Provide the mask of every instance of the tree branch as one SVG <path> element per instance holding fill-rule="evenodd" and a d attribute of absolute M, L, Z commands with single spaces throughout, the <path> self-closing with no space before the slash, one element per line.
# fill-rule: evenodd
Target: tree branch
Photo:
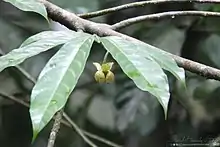
<path fill-rule="evenodd" d="M 96 34 L 100 36 L 117 36 L 121 37 L 130 41 L 137 41 L 142 42 L 138 40 L 129 36 L 119 33 L 113 30 L 107 25 L 97 23 L 86 20 L 83 19 L 77 16 L 73 13 L 71 13 L 51 3 L 44 0 L 38 0 L 44 4 L 48 12 L 48 14 L 53 20 L 58 22 L 62 24 L 71 29 L 82 28 L 83 31 L 85 31 Z M 175 55 L 171 55 L 175 61 L 176 61 L 179 66 L 194 73 L 196 73 L 207 78 L 218 80 L 220 81 L 220 70 L 198 63 L 195 62 Z"/>
<path fill-rule="evenodd" d="M 144 21 L 149 20 L 155 19 L 170 18 L 174 19 L 175 17 L 180 16 L 192 16 L 209 17 L 220 17 L 220 13 L 218 12 L 201 11 L 171 11 L 169 12 L 165 12 L 152 14 L 140 16 L 132 18 L 127 19 L 117 23 L 111 26 L 111 29 L 116 30 L 118 30 L 131 25 Z"/>
<path fill-rule="evenodd" d="M 137 2 L 126 4 L 114 7 L 102 10 L 88 13 L 82 14 L 78 14 L 79 17 L 83 18 L 87 19 L 85 18 L 90 18 L 99 16 L 104 15 L 110 13 L 116 12 L 127 9 L 133 8 L 142 7 L 152 4 L 156 4 L 171 3 L 211 3 L 220 4 L 220 1 L 218 0 L 150 0 L 152 1 L 147 1 Z"/>
<path fill-rule="evenodd" d="M 209 66 L 207 66 L 203 64 L 196 62 L 186 59 L 179 57 L 175 55 L 170 54 L 180 67 L 182 67 L 186 70 L 191 71 L 193 73 L 195 73 L 208 79 L 214 79 L 220 81 L 220 70 Z"/>
<path fill-rule="evenodd" d="M 47 147 L 54 147 L 55 142 L 57 135 L 58 132 L 60 128 L 60 124 L 62 119 L 63 112 L 63 108 L 62 110 L 58 111 L 55 116 L 55 119 L 53 127 L 51 131 L 50 136 L 48 140 L 48 143 Z"/>

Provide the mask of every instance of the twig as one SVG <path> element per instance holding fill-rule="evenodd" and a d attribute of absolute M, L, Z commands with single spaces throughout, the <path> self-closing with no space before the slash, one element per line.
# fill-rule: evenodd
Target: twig
<path fill-rule="evenodd" d="M 80 129 L 82 133 L 89 137 L 90 138 L 96 140 L 105 144 L 112 147 L 124 147 L 113 142 L 108 140 L 96 135 L 82 129 Z M 66 121 L 64 120 L 63 119 L 61 123 L 68 127 L 74 127 L 69 123 L 73 121 L 70 119 Z M 65 115 L 69 116 L 64 112 L 65 116 L 64 114 L 64 117 L 66 120 Z M 73 123 L 75 124 L 74 121 Z"/>
<path fill-rule="evenodd" d="M 94 99 L 96 94 L 98 90 L 97 89 L 91 93 L 86 99 L 82 106 L 81 107 L 76 113 L 76 114 L 80 114 L 76 119 L 75 124 L 78 124 L 78 128 L 83 128 L 85 124 L 85 121 L 88 115 L 87 116 L 89 109 L 89 107 Z M 79 139 L 76 138 L 77 142 L 76 140 L 76 146 L 82 144 L 80 143 L 85 142 L 81 136 L 79 134 L 79 137 L 78 135 Z M 73 128 L 75 127 L 73 126 L 72 126 Z M 81 130 L 82 132 L 82 129 Z"/>
<path fill-rule="evenodd" d="M 93 147 L 97 147 L 93 142 L 88 139 L 77 125 L 78 124 L 76 124 L 72 121 L 68 115 L 67 116 L 65 112 L 64 114 L 64 118 L 73 126 L 76 131 L 83 139 L 83 140 L 91 146 Z"/>
<path fill-rule="evenodd" d="M 123 146 L 116 144 L 113 142 L 107 140 L 103 138 L 101 138 L 98 136 L 86 131 L 82 130 L 81 130 L 84 134 L 91 138 L 99 141 L 113 147 L 123 147 Z"/>
<path fill-rule="evenodd" d="M 118 145 L 113 142 L 107 140 L 103 138 L 101 138 L 98 136 L 86 131 L 82 129 L 80 129 L 82 133 L 91 138 L 99 141 L 112 147 L 123 147 L 119 145 Z M 95 91 L 88 97 L 86 102 L 85 102 L 84 106 L 82 106 L 83 111 L 81 112 L 80 113 L 83 118 L 84 115 L 85 117 L 88 110 L 88 108 L 92 101 L 94 97 L 97 92 L 97 90 Z M 74 123 L 72 124 L 77 124 L 73 122 L 72 121 L 69 117 L 68 121 L 69 120 L 68 122 L 71 122 L 71 124 Z M 66 113 L 64 114 L 68 116 Z M 74 127 L 73 125 L 72 127 Z M 79 129 L 79 126 L 78 127 Z"/>
<path fill-rule="evenodd" d="M 127 9 L 133 8 L 142 7 L 146 6 L 150 4 L 155 4 L 172 3 L 211 3 L 220 4 L 220 1 L 218 0 L 150 0 L 148 1 L 136 2 L 122 5 L 106 9 L 98 11 L 82 14 L 78 14 L 79 17 L 84 18 L 90 18 L 99 16 L 111 13 L 116 12 Z"/>
<path fill-rule="evenodd" d="M 211 17 L 220 17 L 220 13 L 218 12 L 201 11 L 171 11 L 169 12 L 165 12 L 152 14 L 140 16 L 132 18 L 127 19 L 117 23 L 111 26 L 112 29 L 114 30 L 118 30 L 131 25 L 144 21 L 149 20 L 155 19 L 170 18 L 174 19 L 175 17 L 180 16 L 194 16 Z"/>
<path fill-rule="evenodd" d="M 62 119 L 63 112 L 63 108 L 62 110 L 58 111 L 55 116 L 55 119 L 53 127 L 51 131 L 49 139 L 48 138 L 48 143 L 47 147 L 54 147 L 55 139 L 56 141 L 57 134 L 60 128 L 60 124 Z"/>
<path fill-rule="evenodd" d="M 96 34 L 99 36 L 117 36 L 121 37 L 130 41 L 140 41 L 136 39 L 131 37 L 115 31 L 106 25 L 97 23 L 87 20 L 81 18 L 77 16 L 73 13 L 71 13 L 47 1 L 43 0 L 38 0 L 43 3 L 47 9 L 48 14 L 53 20 L 58 22 L 62 24 L 71 29 L 76 29 L 80 24 L 80 29 L 81 27 L 83 31 L 86 31 L 90 33 Z M 220 70 L 199 63 L 195 64 L 195 62 L 175 55 L 172 55 L 172 56 L 180 67 L 182 67 L 194 73 L 197 73 L 207 78 L 218 80 L 220 81 Z"/>
<path fill-rule="evenodd" d="M 37 81 L 27 72 L 21 67 L 17 65 L 17 66 L 14 67 L 18 70 L 18 71 L 22 73 L 23 76 L 33 84 L 35 84 Z"/>
<path fill-rule="evenodd" d="M 2 96 L 4 98 L 9 99 L 24 106 L 29 108 L 29 104 L 26 102 L 13 96 L 11 96 L 1 91 L 0 92 L 0 96 Z"/>

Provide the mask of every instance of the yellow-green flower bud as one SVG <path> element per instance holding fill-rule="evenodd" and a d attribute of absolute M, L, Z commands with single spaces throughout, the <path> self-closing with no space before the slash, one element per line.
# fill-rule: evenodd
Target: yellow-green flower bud
<path fill-rule="evenodd" d="M 109 62 L 107 63 L 103 63 L 101 66 L 101 68 L 103 72 L 107 72 L 107 71 L 111 70 L 112 67 L 114 63 L 113 62 Z"/>
<path fill-rule="evenodd" d="M 113 63 L 114 62 L 103 63 L 105 64 L 100 65 L 99 63 L 95 62 L 93 63 L 97 70 L 94 76 L 96 81 L 99 83 L 104 83 L 104 82 L 108 83 L 112 83 L 114 80 L 114 74 L 110 71 L 112 67 Z"/>
<path fill-rule="evenodd" d="M 106 75 L 105 79 L 106 83 L 112 83 L 114 80 L 114 73 L 109 70 Z"/>
<path fill-rule="evenodd" d="M 105 81 L 105 74 L 101 71 L 100 70 L 96 72 L 94 76 L 95 80 L 99 83 L 104 83 Z"/>

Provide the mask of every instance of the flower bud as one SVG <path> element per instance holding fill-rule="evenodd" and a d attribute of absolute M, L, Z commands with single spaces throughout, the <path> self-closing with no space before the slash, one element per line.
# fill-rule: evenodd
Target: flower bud
<path fill-rule="evenodd" d="M 112 72 L 109 70 L 106 75 L 105 80 L 106 83 L 112 83 L 114 80 L 114 76 L 113 72 Z"/>
<path fill-rule="evenodd" d="M 107 71 L 111 70 L 114 63 L 113 62 L 109 62 L 107 63 L 103 63 L 101 66 L 101 68 L 103 72 L 107 72 Z"/>
<path fill-rule="evenodd" d="M 105 81 L 105 74 L 100 70 L 98 70 L 95 74 L 94 76 L 95 80 L 99 83 L 104 83 Z"/>

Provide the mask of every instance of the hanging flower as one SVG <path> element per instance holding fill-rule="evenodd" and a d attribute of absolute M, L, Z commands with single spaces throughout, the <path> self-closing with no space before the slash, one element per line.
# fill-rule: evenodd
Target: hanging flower
<path fill-rule="evenodd" d="M 103 63 L 101 66 L 99 63 L 95 62 L 93 63 L 97 70 L 94 76 L 95 80 L 99 83 L 112 83 L 114 80 L 114 74 L 111 70 L 112 66 L 113 66 L 113 62 Z"/>

